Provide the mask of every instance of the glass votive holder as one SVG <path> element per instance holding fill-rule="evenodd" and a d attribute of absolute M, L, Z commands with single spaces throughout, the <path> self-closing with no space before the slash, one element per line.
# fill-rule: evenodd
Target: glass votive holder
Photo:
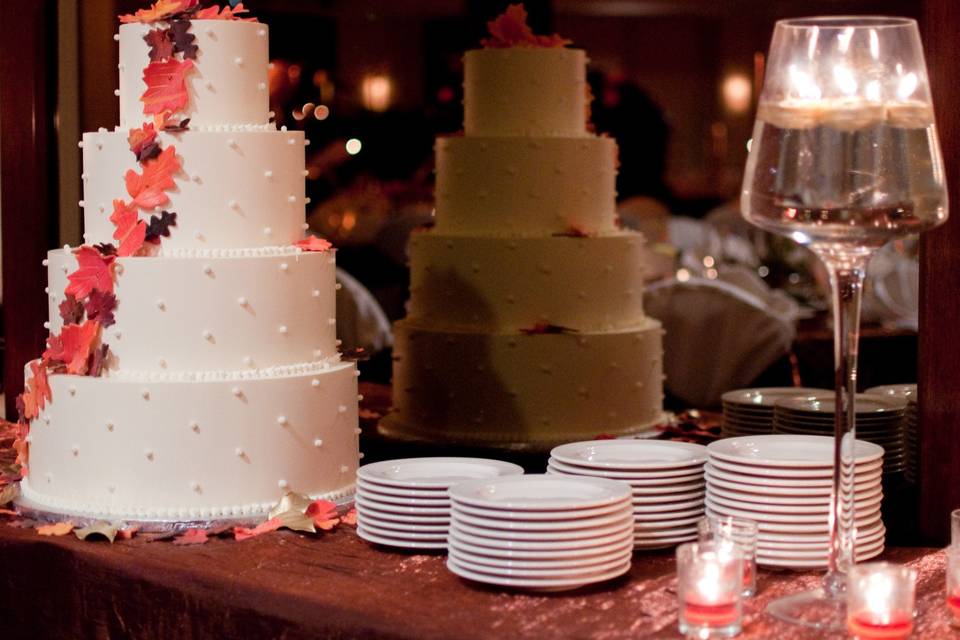
<path fill-rule="evenodd" d="M 756 594 L 757 580 L 756 552 L 758 537 L 758 524 L 751 520 L 726 516 L 707 516 L 698 521 L 698 541 L 702 543 L 714 540 L 737 545 L 743 555 L 743 595 L 748 597 Z"/>
<path fill-rule="evenodd" d="M 915 588 L 917 572 L 913 569 L 886 562 L 876 562 L 856 565 L 850 569 L 847 582 L 847 624 L 849 636 L 857 640 L 900 640 L 909 636 L 913 632 L 914 618 Z"/>
<path fill-rule="evenodd" d="M 951 546 L 956 546 L 960 545 L 960 509 L 956 509 L 951 512 Z"/>
<path fill-rule="evenodd" d="M 960 627 L 960 546 L 955 544 L 946 549 L 946 603 L 952 617 L 952 625 L 955 627 Z"/>
<path fill-rule="evenodd" d="M 677 569 L 677 588 L 679 611 L 679 629 L 681 634 L 698 638 L 731 637 L 739 634 L 742 626 L 743 554 L 737 546 L 721 541 L 712 541 L 703 543 L 689 543 L 679 546 L 676 551 Z"/>

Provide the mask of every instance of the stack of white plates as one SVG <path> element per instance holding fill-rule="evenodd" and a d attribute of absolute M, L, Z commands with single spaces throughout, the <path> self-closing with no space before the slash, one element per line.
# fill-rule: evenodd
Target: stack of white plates
<path fill-rule="evenodd" d="M 720 440 L 708 445 L 709 459 L 706 469 L 708 514 L 748 519 L 758 523 L 757 561 L 760 565 L 801 569 L 825 567 L 828 553 L 828 516 L 832 482 L 833 438 L 821 436 L 789 435 L 761 435 Z M 860 440 L 855 443 L 855 477 L 856 554 L 858 561 L 875 557 L 883 551 L 885 531 L 881 518 L 883 448 Z"/>
<path fill-rule="evenodd" d="M 450 502 L 447 492 L 449 487 L 462 481 L 522 475 L 523 469 L 517 465 L 494 460 L 470 458 L 433 457 L 391 460 L 361 466 L 357 472 L 356 502 L 358 535 L 369 542 L 395 547 L 414 549 L 446 549 L 450 515 Z"/>
<path fill-rule="evenodd" d="M 723 437 L 747 435 L 768 434 L 773 432 L 774 414 L 774 404 L 778 399 L 808 396 L 823 393 L 824 390 L 798 387 L 772 387 L 770 388 L 752 388 L 729 391 L 721 396 L 723 410 L 722 433 Z"/>
<path fill-rule="evenodd" d="M 881 395 L 906 400 L 907 406 L 904 420 L 906 464 L 905 471 L 905 478 L 909 481 L 915 483 L 919 472 L 919 437 L 917 421 L 917 384 L 895 384 L 875 387 L 865 390 L 867 394 Z"/>
<path fill-rule="evenodd" d="M 463 483 L 452 487 L 449 492 L 452 504 L 447 566 L 456 575 L 473 581 L 508 587 L 537 590 L 565 590 L 608 580 L 624 574 L 630 569 L 633 547 L 632 518 L 629 485 L 600 478 L 570 478 L 546 475 L 521 476 Z"/>
<path fill-rule="evenodd" d="M 625 439 L 580 442 L 561 445 L 552 450 L 547 470 L 548 474 L 584 477 L 602 477 L 620 481 L 631 485 L 635 528 L 635 547 L 640 548 L 663 548 L 696 539 L 696 524 L 703 514 L 703 502 L 705 491 L 703 470 L 707 457 L 706 446 L 688 443 L 654 440 L 634 440 Z"/>
<path fill-rule="evenodd" d="M 884 474 L 902 473 L 906 466 L 904 423 L 907 404 L 905 399 L 888 396 L 857 394 L 855 401 L 856 411 L 856 435 L 858 439 L 880 445 L 885 451 L 883 465 Z M 834 434 L 835 406 L 835 396 L 832 391 L 815 396 L 781 399 L 776 402 L 774 432 L 780 434 L 813 435 L 830 435 Z"/>

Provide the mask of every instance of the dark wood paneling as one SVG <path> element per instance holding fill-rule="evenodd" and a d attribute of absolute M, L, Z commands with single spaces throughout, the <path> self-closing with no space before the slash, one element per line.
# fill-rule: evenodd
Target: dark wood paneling
<path fill-rule="evenodd" d="M 3 312 L 5 341 L 4 382 L 7 416 L 15 416 L 15 397 L 22 389 L 24 363 L 39 354 L 46 335 L 43 325 L 47 315 L 47 299 L 44 293 L 46 274 L 40 263 L 48 249 L 56 244 L 58 188 L 55 142 L 56 66 L 56 2 L 52 0 L 1 0 L 0 5 L 0 104 L 0 184 L 3 255 Z"/>
<path fill-rule="evenodd" d="M 947 223 L 923 237 L 920 276 L 920 332 L 918 373 L 921 444 L 920 529 L 924 539 L 940 544 L 947 542 L 949 531 L 949 510 L 960 506 L 960 298 L 960 213 L 956 210 L 960 199 L 960 64 L 955 51 L 960 38 L 960 4 L 953 0 L 926 0 L 921 23 L 949 189 L 949 196 L 953 210 Z"/>

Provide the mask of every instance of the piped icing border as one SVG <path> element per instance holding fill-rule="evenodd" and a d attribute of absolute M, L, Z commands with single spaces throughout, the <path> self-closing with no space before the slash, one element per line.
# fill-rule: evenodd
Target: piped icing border
<path fill-rule="evenodd" d="M 160 383 L 245 381 L 318 375 L 355 366 L 352 362 L 342 361 L 338 355 L 318 361 L 251 369 L 215 370 L 174 371 L 112 370 L 105 373 L 104 378 L 112 381 L 123 382 L 155 382 Z M 355 369 L 354 375 L 360 375 Z"/>

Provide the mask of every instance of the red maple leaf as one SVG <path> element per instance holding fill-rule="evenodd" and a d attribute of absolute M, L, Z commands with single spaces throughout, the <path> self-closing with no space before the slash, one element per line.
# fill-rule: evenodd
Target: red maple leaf
<path fill-rule="evenodd" d="M 126 14 L 119 17 L 121 23 L 142 22 L 146 23 L 160 21 L 170 17 L 184 12 L 189 11 L 197 6 L 199 0 L 157 0 L 149 8 L 141 9 L 134 14 Z"/>
<path fill-rule="evenodd" d="M 243 14 L 248 13 L 247 9 L 243 7 L 243 3 L 240 2 L 234 7 L 225 6 L 218 11 L 218 7 L 215 5 L 202 9 L 195 14 L 195 19 L 218 20 L 238 20 L 256 22 L 257 18 L 237 18 L 238 14 Z"/>
<path fill-rule="evenodd" d="M 488 23 L 488 29 L 491 37 L 481 40 L 482 47 L 491 48 L 526 47 L 560 48 L 567 45 L 571 42 L 555 34 L 548 36 L 536 36 L 527 23 L 527 12 L 522 4 L 514 4 L 509 6 L 504 13 Z"/>
<path fill-rule="evenodd" d="M 114 210 L 109 219 L 115 226 L 113 238 L 119 241 L 117 256 L 132 256 L 143 246 L 146 234 L 146 223 L 140 220 L 137 207 L 132 203 L 128 205 L 122 200 L 114 200 Z"/>
<path fill-rule="evenodd" d="M 138 128 L 129 129 L 128 142 L 131 150 L 134 154 L 138 161 L 142 163 L 159 155 L 160 151 L 160 147 L 156 140 L 157 132 L 153 123 L 147 123 Z"/>
<path fill-rule="evenodd" d="M 176 112 L 188 104 L 188 95 L 185 78 L 187 73 L 194 68 L 193 62 L 189 60 L 180 61 L 173 59 L 162 62 L 151 62 L 144 70 L 143 79 L 148 88 L 141 97 L 144 107 L 144 114 L 162 114 Z"/>
<path fill-rule="evenodd" d="M 174 538 L 173 543 L 175 545 L 193 545 L 206 543 L 209 540 L 207 531 L 203 529 L 191 528 Z"/>
<path fill-rule="evenodd" d="M 174 44 L 170 37 L 169 29 L 151 29 L 143 38 L 149 47 L 149 59 L 154 62 L 158 62 L 170 59 L 173 55 L 174 49 Z"/>
<path fill-rule="evenodd" d="M 105 292 L 113 292 L 113 286 L 114 256 L 104 256 L 91 246 L 82 246 L 74 252 L 79 265 L 77 270 L 68 275 L 69 284 L 65 291 L 66 295 L 72 295 L 79 300 L 87 297 L 95 288 Z"/>
<path fill-rule="evenodd" d="M 51 335 L 47 340 L 47 348 L 43 354 L 44 361 L 66 365 L 68 373 L 83 375 L 87 371 L 89 357 L 97 337 L 100 326 L 96 321 L 88 320 L 81 325 L 72 324 L 64 327 L 59 335 Z"/>
<path fill-rule="evenodd" d="M 306 251 L 312 251 L 321 252 L 326 251 L 332 248 L 332 244 L 328 241 L 312 235 L 295 243 L 294 246 L 302 249 Z"/>
<path fill-rule="evenodd" d="M 240 541 L 261 535 L 261 534 L 277 530 L 283 525 L 282 518 L 276 517 L 262 523 L 251 529 L 240 526 L 234 527 L 234 531 L 235 539 Z"/>
<path fill-rule="evenodd" d="M 125 182 L 128 193 L 133 199 L 133 204 L 143 209 L 151 209 L 169 202 L 169 198 L 164 191 L 175 187 L 173 175 L 180 171 L 181 166 L 175 152 L 175 147 L 171 146 L 163 150 L 158 157 L 148 161 L 143 166 L 143 173 L 139 174 L 131 168 L 125 175 Z"/>
<path fill-rule="evenodd" d="M 94 289 L 89 296 L 84 304 L 84 308 L 88 319 L 98 321 L 102 327 L 109 327 L 115 323 L 114 312 L 118 303 L 116 297 L 112 292 L 105 292 L 98 289 Z"/>
<path fill-rule="evenodd" d="M 52 395 L 47 374 L 47 369 L 41 361 L 30 361 L 31 377 L 26 383 L 36 398 L 36 403 L 39 409 L 45 408 L 47 401 L 51 399 Z"/>

